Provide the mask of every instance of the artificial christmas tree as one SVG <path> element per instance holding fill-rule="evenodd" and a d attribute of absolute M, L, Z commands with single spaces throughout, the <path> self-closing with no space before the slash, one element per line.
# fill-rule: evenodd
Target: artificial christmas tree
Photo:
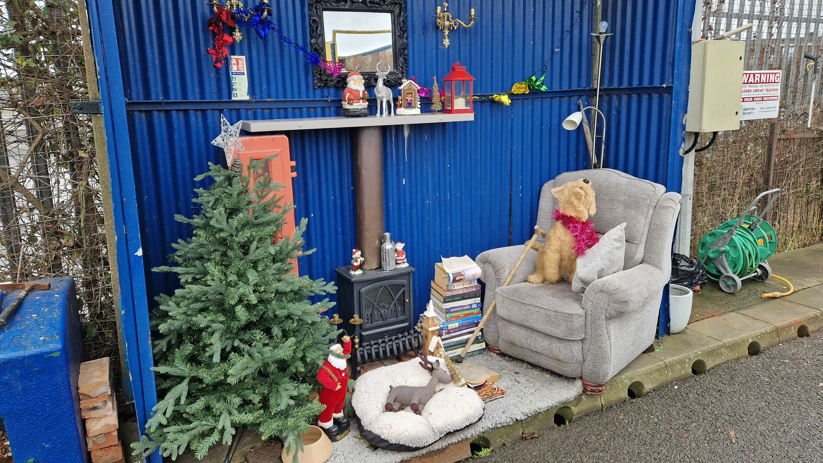
<path fill-rule="evenodd" d="M 177 215 L 176 220 L 193 227 L 193 237 L 174 244 L 173 267 L 161 267 L 153 270 L 176 273 L 183 287 L 170 296 L 158 297 L 161 306 L 151 312 L 153 330 L 163 335 L 153 343 L 160 399 L 146 425 L 146 435 L 133 447 L 147 455 L 159 448 L 162 455 L 175 459 L 188 448 L 201 460 L 215 443 L 229 444 L 240 427 L 255 431 L 264 439 L 280 436 L 293 455 L 303 446 L 298 437 L 309 430 L 309 424 L 324 408 L 317 400 L 308 401 L 309 394 L 319 388 L 315 376 L 328 354 L 329 343 L 337 332 L 320 313 L 334 305 L 327 300 L 314 304 L 307 298 L 336 291 L 333 284 L 292 274 L 293 260 L 314 251 L 301 252 L 306 221 L 304 217 L 293 236 L 274 241 L 293 205 L 282 205 L 282 198 L 270 193 L 280 188 L 267 176 L 256 179 L 253 191 L 249 191 L 250 178 L 210 163 L 210 171 L 194 180 L 214 179 L 210 189 L 197 189 L 200 214 L 190 219 Z M 247 172 L 263 165 L 265 161 L 251 162 Z"/>

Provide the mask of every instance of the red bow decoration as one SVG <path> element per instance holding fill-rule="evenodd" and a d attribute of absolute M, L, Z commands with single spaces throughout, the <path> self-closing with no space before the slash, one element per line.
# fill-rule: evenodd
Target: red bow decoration
<path fill-rule="evenodd" d="M 208 20 L 208 28 L 216 34 L 214 40 L 214 49 L 208 48 L 206 52 L 212 56 L 214 68 L 221 68 L 228 56 L 228 51 L 226 47 L 234 42 L 233 38 L 223 32 L 223 21 L 233 27 L 235 24 L 231 17 L 231 11 L 218 7 L 215 12 L 214 16 Z"/>
<path fill-rule="evenodd" d="M 232 12 L 221 7 L 217 7 L 217 11 L 215 13 L 214 18 L 226 23 L 231 27 L 237 27 L 232 17 Z"/>

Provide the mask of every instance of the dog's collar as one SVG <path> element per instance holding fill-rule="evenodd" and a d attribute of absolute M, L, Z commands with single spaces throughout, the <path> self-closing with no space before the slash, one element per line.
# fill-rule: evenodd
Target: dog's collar
<path fill-rule="evenodd" d="M 599 242 L 598 238 L 592 222 L 588 220 L 582 221 L 575 217 L 564 213 L 560 211 L 556 208 L 552 215 L 553 219 L 562 223 L 563 226 L 571 233 L 575 240 L 574 251 L 578 256 L 582 256 L 585 252 Z"/>

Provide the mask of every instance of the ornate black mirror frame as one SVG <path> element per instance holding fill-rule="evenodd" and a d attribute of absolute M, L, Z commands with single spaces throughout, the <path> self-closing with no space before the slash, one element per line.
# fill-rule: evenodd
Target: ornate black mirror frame
<path fill-rule="evenodd" d="M 323 11 L 343 11 L 386 12 L 392 15 L 393 48 L 393 58 L 392 69 L 384 80 L 384 86 L 396 86 L 400 84 L 407 71 L 408 59 L 405 0 L 308 0 L 309 6 L 309 21 L 312 51 L 320 55 L 321 59 L 325 59 L 325 37 L 323 19 Z M 313 69 L 315 75 L 314 88 L 331 87 L 345 88 L 347 73 L 343 72 L 336 76 L 316 65 Z M 366 86 L 375 86 L 377 82 L 376 72 L 361 72 Z"/>

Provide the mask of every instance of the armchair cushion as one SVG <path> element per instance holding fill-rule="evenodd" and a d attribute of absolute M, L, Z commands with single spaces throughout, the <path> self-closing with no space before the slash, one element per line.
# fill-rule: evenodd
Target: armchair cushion
<path fill-rule="evenodd" d="M 511 323 L 525 327 L 547 335 L 566 340 L 582 340 L 585 336 L 585 313 L 581 305 L 580 297 L 571 291 L 569 283 L 564 281 L 557 284 L 539 284 L 523 283 L 497 288 L 497 309 L 499 317 Z"/>
<path fill-rule="evenodd" d="M 569 377 L 578 377 L 582 376 L 584 359 L 583 352 L 583 340 L 567 340 L 549 336 L 527 327 L 510 322 L 499 318 L 500 331 L 499 348 L 507 354 Z"/>
<path fill-rule="evenodd" d="M 572 291 L 579 295 L 583 294 L 588 286 L 596 280 L 613 274 L 624 269 L 625 253 L 625 229 L 626 223 L 624 222 L 606 233 L 600 238 L 599 242 L 577 259 L 576 271 L 572 283 Z"/>

